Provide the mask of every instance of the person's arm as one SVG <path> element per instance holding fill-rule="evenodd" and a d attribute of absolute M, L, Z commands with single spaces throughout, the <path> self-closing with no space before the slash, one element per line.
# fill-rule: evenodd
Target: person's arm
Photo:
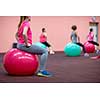
<path fill-rule="evenodd" d="M 72 42 L 72 36 L 71 34 L 70 39 Z"/>
<path fill-rule="evenodd" d="M 29 44 L 28 43 L 28 39 L 27 35 L 28 27 L 25 26 L 23 32 L 23 34 L 25 42 L 26 47 L 29 47 L 31 45 Z"/>
<path fill-rule="evenodd" d="M 73 32 L 72 30 L 70 37 L 71 43 L 73 39 Z"/>
<path fill-rule="evenodd" d="M 78 42 L 80 42 L 80 37 L 78 35 Z"/>
<path fill-rule="evenodd" d="M 94 38 L 94 33 L 92 33 L 92 37 Z"/>
<path fill-rule="evenodd" d="M 18 37 L 18 33 L 16 31 L 15 37 L 18 43 L 19 38 Z"/>
<path fill-rule="evenodd" d="M 76 31 L 77 39 L 78 37 L 78 42 L 80 42 L 80 38 L 77 33 Z"/>

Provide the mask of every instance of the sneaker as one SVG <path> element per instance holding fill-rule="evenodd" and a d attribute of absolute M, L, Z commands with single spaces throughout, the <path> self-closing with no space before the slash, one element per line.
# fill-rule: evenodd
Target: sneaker
<path fill-rule="evenodd" d="M 50 54 L 55 54 L 55 52 L 54 51 L 50 51 Z"/>
<path fill-rule="evenodd" d="M 100 52 L 100 50 L 96 50 L 96 54 L 99 54 Z"/>
<path fill-rule="evenodd" d="M 85 57 L 89 57 L 89 54 L 87 53 L 84 54 Z"/>
<path fill-rule="evenodd" d="M 91 59 L 96 60 L 94 59 L 99 59 L 100 57 L 100 56 L 94 56 L 96 57 L 91 57 Z"/>
<path fill-rule="evenodd" d="M 46 77 L 51 77 L 53 75 L 51 73 L 45 70 L 41 71 L 39 71 L 37 72 L 37 76 Z"/>

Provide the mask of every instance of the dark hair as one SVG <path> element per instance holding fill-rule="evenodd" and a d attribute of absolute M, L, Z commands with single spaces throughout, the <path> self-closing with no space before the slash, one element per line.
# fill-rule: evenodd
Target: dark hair
<path fill-rule="evenodd" d="M 42 32 L 45 32 L 45 28 L 42 28 Z"/>
<path fill-rule="evenodd" d="M 94 31 L 93 30 L 93 28 L 90 28 L 90 32 Z"/>
<path fill-rule="evenodd" d="M 76 30 L 77 28 L 76 24 L 75 26 L 74 24 L 71 28 L 73 29 L 71 30 Z"/>
<path fill-rule="evenodd" d="M 20 21 L 18 25 L 18 29 L 19 28 L 22 22 L 27 18 L 29 17 L 27 16 L 20 16 Z"/>

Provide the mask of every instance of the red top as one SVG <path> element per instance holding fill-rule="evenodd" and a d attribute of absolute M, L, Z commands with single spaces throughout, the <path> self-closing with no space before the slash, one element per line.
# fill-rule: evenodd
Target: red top
<path fill-rule="evenodd" d="M 40 38 L 40 42 L 46 42 L 47 41 L 47 37 L 42 33 L 41 32 Z"/>
<path fill-rule="evenodd" d="M 32 32 L 30 28 L 30 24 L 29 21 L 23 21 L 21 25 L 18 30 L 18 35 L 19 41 L 18 42 L 22 44 L 26 43 L 25 42 L 24 40 L 23 33 L 24 27 L 28 27 L 27 35 L 28 39 L 28 43 L 32 44 Z"/>

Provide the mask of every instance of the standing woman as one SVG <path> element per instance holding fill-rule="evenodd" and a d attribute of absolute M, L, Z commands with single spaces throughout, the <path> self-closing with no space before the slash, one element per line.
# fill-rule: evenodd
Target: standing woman
<path fill-rule="evenodd" d="M 35 54 L 41 55 L 40 60 L 40 68 L 38 72 L 37 73 L 38 77 L 39 76 L 49 77 L 53 75 L 49 72 L 45 70 L 46 68 L 46 64 L 48 56 L 48 51 L 47 50 L 40 47 L 32 44 L 32 32 L 30 26 L 31 17 L 29 16 L 20 16 L 20 21 L 18 25 L 18 30 L 16 34 L 16 38 L 18 42 L 17 47 L 17 48 L 26 52 L 27 52 Z"/>

